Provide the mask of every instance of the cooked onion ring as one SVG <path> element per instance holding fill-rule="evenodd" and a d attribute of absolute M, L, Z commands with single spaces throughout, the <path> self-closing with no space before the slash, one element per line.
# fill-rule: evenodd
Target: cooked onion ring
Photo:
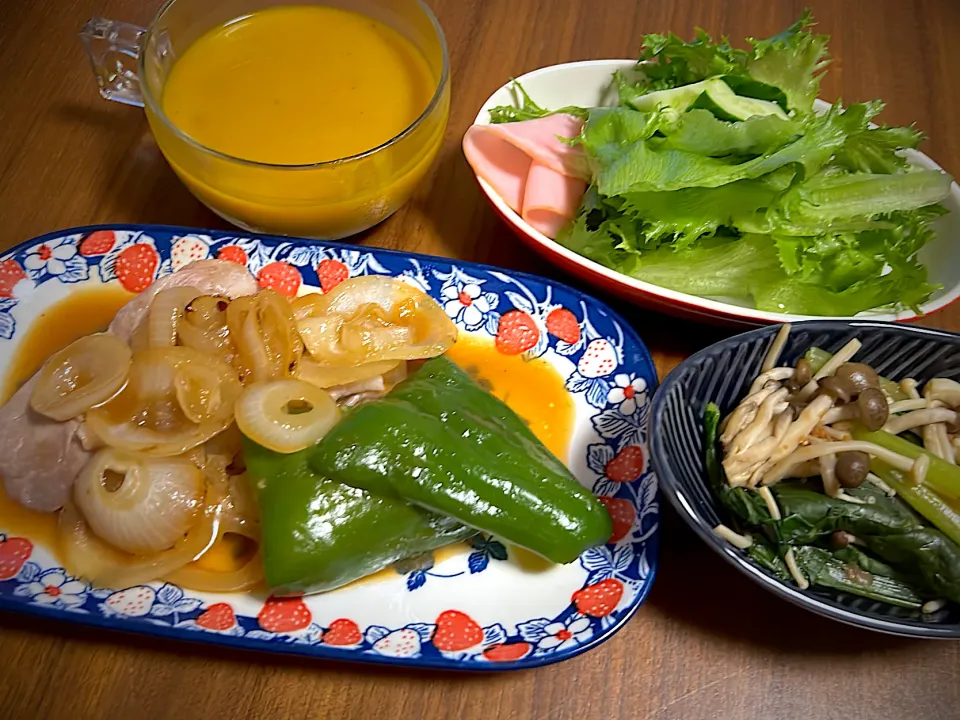
<path fill-rule="evenodd" d="M 191 530 L 170 549 L 146 556 L 131 555 L 120 551 L 96 536 L 73 503 L 69 501 L 60 513 L 59 526 L 65 565 L 72 573 L 99 587 L 125 588 L 149 582 L 164 577 L 202 555 L 216 538 L 216 527 L 217 505 L 207 505 Z"/>
<path fill-rule="evenodd" d="M 39 413 L 56 421 L 65 421 L 83 414 L 95 406 L 110 400 L 125 384 L 130 370 L 132 353 L 126 343 L 114 334 L 100 333 L 80 338 L 50 357 L 40 370 L 30 400 L 32 408 Z"/>
<path fill-rule="evenodd" d="M 232 422 L 234 402 L 242 389 L 235 370 L 225 363 L 185 347 L 151 349 L 134 356 L 127 386 L 114 399 L 88 413 L 87 420 L 93 432 L 107 444 L 116 448 L 158 456 L 180 455 L 201 444 L 225 429 Z M 216 387 L 207 389 L 211 396 L 220 395 L 215 408 L 208 405 L 211 416 L 199 423 L 192 421 L 184 412 L 177 396 L 176 375 L 191 364 L 209 371 L 202 376 L 216 380 Z M 192 376 L 199 383 L 200 373 Z"/>
<path fill-rule="evenodd" d="M 271 450 L 282 453 L 292 453 L 306 448 L 320 440 L 335 424 L 339 418 L 339 411 L 335 402 L 324 390 L 301 380 L 287 379 L 255 384 L 246 388 L 237 403 L 235 409 L 237 425 L 246 437 Z"/>
<path fill-rule="evenodd" d="M 171 347 L 177 344 L 178 328 L 184 315 L 185 309 L 194 300 L 202 295 L 201 291 L 194 287 L 172 287 L 160 291 L 154 298 L 150 306 L 147 322 L 148 344 L 152 347 Z"/>
<path fill-rule="evenodd" d="M 73 495 L 75 503 L 96 535 L 120 550 L 134 554 L 149 554 L 170 548 L 186 534 L 196 521 L 204 493 L 203 473 L 191 461 L 181 458 L 151 458 L 106 448 L 98 452 L 83 468 L 77 478 Z"/>
<path fill-rule="evenodd" d="M 440 305 L 420 290 L 395 278 L 380 276 L 365 276 L 346 280 L 324 295 L 310 295 L 294 307 L 301 338 L 313 359 L 323 365 L 352 366 L 375 362 L 420 359 L 432 357 L 443 353 L 456 341 L 457 330 Z"/>

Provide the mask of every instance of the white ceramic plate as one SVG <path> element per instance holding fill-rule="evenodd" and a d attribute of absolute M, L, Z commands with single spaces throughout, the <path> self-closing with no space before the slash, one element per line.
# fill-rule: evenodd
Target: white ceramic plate
<path fill-rule="evenodd" d="M 565 270 L 618 296 L 651 308 L 678 315 L 727 323 L 753 325 L 828 318 L 760 311 L 737 299 L 709 299 L 671 290 L 629 277 L 573 252 L 531 227 L 501 199 L 488 183 L 478 177 L 480 186 L 491 204 L 518 236 L 545 257 Z M 558 108 L 570 105 L 587 107 L 616 105 L 616 92 L 611 90 L 611 78 L 614 71 L 633 72 L 636 66 L 636 60 L 596 60 L 561 64 L 538 69 L 517 78 L 534 101 L 545 108 Z M 960 296 L 960 256 L 952 246 L 960 237 L 960 187 L 954 182 L 950 196 L 943 204 L 952 212 L 938 221 L 936 238 L 921 251 L 921 259 L 927 268 L 931 281 L 943 286 L 921 308 L 922 314 L 930 314 L 947 306 Z M 475 120 L 479 124 L 490 124 L 489 108 L 514 103 L 512 81 L 496 91 L 484 104 Z M 861 313 L 855 317 L 874 320 L 911 320 L 919 316 L 908 308 L 897 313 L 869 311 Z M 942 169 L 922 152 L 910 151 L 908 156 L 911 162 L 929 169 Z M 826 109 L 830 105 L 818 100 L 817 109 Z"/>
<path fill-rule="evenodd" d="M 579 480 L 601 497 L 615 518 L 612 542 L 585 552 L 575 563 L 530 569 L 496 539 L 478 540 L 451 555 L 405 567 L 383 577 L 303 599 L 277 600 L 260 593 L 201 594 L 166 582 L 127 588 L 93 588 L 70 575 L 50 549 L 21 528 L 0 526 L 0 609 L 30 612 L 99 626 L 249 648 L 331 658 L 474 670 L 529 668 L 569 658 L 601 643 L 629 619 L 648 594 L 655 572 L 659 513 L 656 480 L 646 465 L 648 398 L 658 386 L 651 357 L 633 330 L 606 306 L 570 288 L 539 278 L 475 264 L 382 250 L 293 239 L 155 226 L 105 226 L 56 232 L 28 242 L 0 256 L 0 367 L 5 375 L 37 318 L 75 293 L 109 284 L 137 289 L 195 259 L 218 257 L 245 264 L 262 284 L 288 294 L 330 288 L 350 275 L 392 275 L 421 288 L 441 303 L 461 332 L 512 342 L 508 329 L 522 323 L 537 330 L 521 336 L 524 359 L 543 358 L 557 370 L 573 400 L 575 415 L 567 462 Z"/>

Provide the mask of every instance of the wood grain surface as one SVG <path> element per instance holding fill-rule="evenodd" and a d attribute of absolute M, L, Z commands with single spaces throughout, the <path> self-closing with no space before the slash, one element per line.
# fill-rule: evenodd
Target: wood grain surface
<path fill-rule="evenodd" d="M 382 670 L 164 642 L 0 614 L 0 718 L 369 718 L 671 718 L 935 720 L 960 717 L 960 643 L 903 640 L 853 629 L 815 617 L 775 598 L 725 566 L 668 511 L 664 518 L 660 569 L 651 597 L 625 629 L 600 647 L 571 661 L 531 671 L 482 676 Z M 834 61 L 823 84 L 823 97 L 853 101 L 882 97 L 889 104 L 881 120 L 893 124 L 915 123 L 931 138 L 922 148 L 955 175 L 960 173 L 960 2 L 954 0 L 492 0 L 429 0 L 447 34 L 452 62 L 453 106 L 445 147 L 434 169 L 407 208 L 359 239 L 363 243 L 499 264 L 571 281 L 518 244 L 483 201 L 460 151 L 459 139 L 484 99 L 507 79 L 543 65 L 578 59 L 636 56 L 643 33 L 669 30 L 689 37 L 695 24 L 730 37 L 767 36 L 791 23 L 805 4 L 812 4 L 821 29 L 831 35 Z M 3 0 L 0 4 L 0 249 L 59 228 L 99 222 L 150 222 L 224 228 L 224 224 L 190 196 L 161 158 L 139 110 L 100 100 L 76 33 L 92 14 L 146 25 L 159 5 L 158 0 Z M 621 305 L 653 352 L 662 377 L 683 357 L 731 332 L 685 323 Z M 959 307 L 922 320 L 926 324 L 960 330 Z"/>

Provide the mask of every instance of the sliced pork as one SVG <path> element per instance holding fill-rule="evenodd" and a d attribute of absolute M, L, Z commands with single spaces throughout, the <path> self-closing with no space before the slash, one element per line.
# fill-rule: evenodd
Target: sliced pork
<path fill-rule="evenodd" d="M 83 448 L 77 433 L 80 423 L 77 419 L 59 423 L 40 415 L 30 408 L 30 395 L 37 380 L 36 375 L 18 390 L 0 410 L 0 472 L 8 496 L 23 506 L 38 511 L 52 512 L 61 507 L 69 497 L 75 477 L 92 454 Z"/>

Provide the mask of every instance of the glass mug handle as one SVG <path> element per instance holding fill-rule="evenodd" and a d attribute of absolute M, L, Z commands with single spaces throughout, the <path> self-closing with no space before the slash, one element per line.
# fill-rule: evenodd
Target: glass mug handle
<path fill-rule="evenodd" d="M 96 17 L 89 19 L 82 29 L 80 37 L 93 68 L 101 96 L 107 99 L 143 108 L 140 82 L 137 72 L 137 63 L 145 28 L 126 23 Z"/>

